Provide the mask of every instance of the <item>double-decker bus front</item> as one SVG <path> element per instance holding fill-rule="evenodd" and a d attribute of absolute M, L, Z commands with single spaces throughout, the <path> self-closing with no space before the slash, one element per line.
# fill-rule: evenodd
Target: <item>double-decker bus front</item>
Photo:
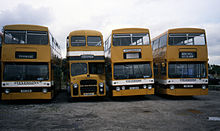
<path fill-rule="evenodd" d="M 50 58 L 50 50 L 48 36 L 48 29 L 47 27 L 31 25 L 8 25 L 4 27 L 4 41 L 2 45 L 2 57 L 1 55 L 2 63 L 1 61 L 2 71 L 1 75 L 2 77 L 2 100 L 7 100 L 30 99 L 51 99 L 51 93 Z"/>
<path fill-rule="evenodd" d="M 81 30 L 77 31 L 74 31 L 70 33 L 67 41 L 68 42 L 67 49 L 67 57 L 69 73 L 67 91 L 70 99 L 76 97 L 88 97 L 105 96 L 106 94 L 105 76 L 104 59 L 103 37 L 101 33 L 97 31 L 91 30 Z"/>
<path fill-rule="evenodd" d="M 153 71 L 153 60 L 151 47 L 150 42 L 150 37 L 148 29 L 138 28 L 125 28 L 123 29 L 117 29 L 112 31 L 112 33 L 105 43 L 106 69 L 107 73 L 106 77 L 110 92 L 110 96 L 130 96 L 141 95 L 154 94 L 154 90 L 153 86 L 154 82 Z"/>
<path fill-rule="evenodd" d="M 193 28 L 180 28 L 178 29 L 172 29 L 168 30 L 167 35 L 167 41 L 166 60 L 164 64 L 167 71 L 166 74 L 166 78 L 159 81 L 160 84 L 162 84 L 159 88 L 159 93 L 177 96 L 183 96 L 204 95 L 208 95 L 208 59 L 207 46 L 205 34 L 205 30 L 201 29 Z"/>

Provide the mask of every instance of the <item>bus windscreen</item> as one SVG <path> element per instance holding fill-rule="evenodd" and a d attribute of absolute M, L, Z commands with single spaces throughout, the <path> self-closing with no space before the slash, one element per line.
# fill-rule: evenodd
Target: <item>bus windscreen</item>
<path fill-rule="evenodd" d="M 114 65 L 114 79 L 131 79 L 144 78 L 148 78 L 152 77 L 152 75 L 150 63 L 118 63 Z"/>
<path fill-rule="evenodd" d="M 203 33 L 172 33 L 174 34 L 169 34 L 169 45 L 205 45 L 205 34 Z"/>
<path fill-rule="evenodd" d="M 4 68 L 4 72 L 3 79 L 6 81 L 27 80 L 38 80 L 42 81 L 43 80 L 47 80 L 49 79 L 49 75 L 48 64 L 46 63 L 5 63 Z"/>
<path fill-rule="evenodd" d="M 129 46 L 144 45 L 149 45 L 149 35 L 145 33 L 134 33 L 132 34 L 113 34 L 113 45 L 116 46 Z"/>
<path fill-rule="evenodd" d="M 169 63 L 168 70 L 169 79 L 170 78 L 205 78 L 207 74 L 206 73 L 206 67 L 204 63 Z"/>

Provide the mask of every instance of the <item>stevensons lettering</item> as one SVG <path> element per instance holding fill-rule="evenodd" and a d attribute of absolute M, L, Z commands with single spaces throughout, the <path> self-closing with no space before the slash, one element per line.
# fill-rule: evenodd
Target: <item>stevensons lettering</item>
<path fill-rule="evenodd" d="M 14 82 L 15 85 L 35 85 L 39 84 L 39 82 Z"/>
<path fill-rule="evenodd" d="M 140 80 L 126 80 L 127 83 L 140 82 L 142 81 Z"/>

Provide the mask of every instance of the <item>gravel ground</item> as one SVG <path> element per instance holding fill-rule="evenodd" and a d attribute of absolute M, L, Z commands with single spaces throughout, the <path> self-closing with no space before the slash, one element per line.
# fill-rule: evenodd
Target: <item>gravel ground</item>
<path fill-rule="evenodd" d="M 220 91 L 209 91 L 209 95 L 205 96 L 183 97 L 156 96 L 156 95 L 141 97 L 125 97 L 114 99 L 106 98 L 93 98 L 81 99 L 71 102 L 67 102 L 66 92 L 61 92 L 53 101 L 14 101 L 0 102 L 0 130 L 101 130 L 99 131 L 108 130 L 185 130 L 198 130 L 202 131 L 213 130 L 220 130 L 220 121 L 213 121 L 209 120 L 209 117 L 220 117 Z"/>

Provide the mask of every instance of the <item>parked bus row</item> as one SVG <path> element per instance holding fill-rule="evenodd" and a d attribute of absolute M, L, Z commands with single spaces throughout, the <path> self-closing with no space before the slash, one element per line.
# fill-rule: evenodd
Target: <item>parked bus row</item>
<path fill-rule="evenodd" d="M 148 29 L 142 28 L 125 28 L 112 30 L 111 33 L 104 42 L 102 33 L 94 30 L 79 30 L 70 32 L 66 39 L 67 47 L 66 64 L 61 64 L 61 50 L 59 45 L 49 31 L 47 27 L 32 25 L 6 25 L 3 29 L 1 58 L 1 100 L 34 99 L 52 99 L 55 94 L 61 89 L 62 73 L 61 66 L 66 77 L 66 87 L 68 98 L 73 99 L 77 97 L 95 97 L 108 95 L 113 97 L 119 96 L 151 95 L 156 93 L 177 96 L 208 95 L 208 60 L 206 36 L 204 29 L 192 28 L 184 28 L 170 29 L 154 38 L 151 43 L 150 33 Z"/>

